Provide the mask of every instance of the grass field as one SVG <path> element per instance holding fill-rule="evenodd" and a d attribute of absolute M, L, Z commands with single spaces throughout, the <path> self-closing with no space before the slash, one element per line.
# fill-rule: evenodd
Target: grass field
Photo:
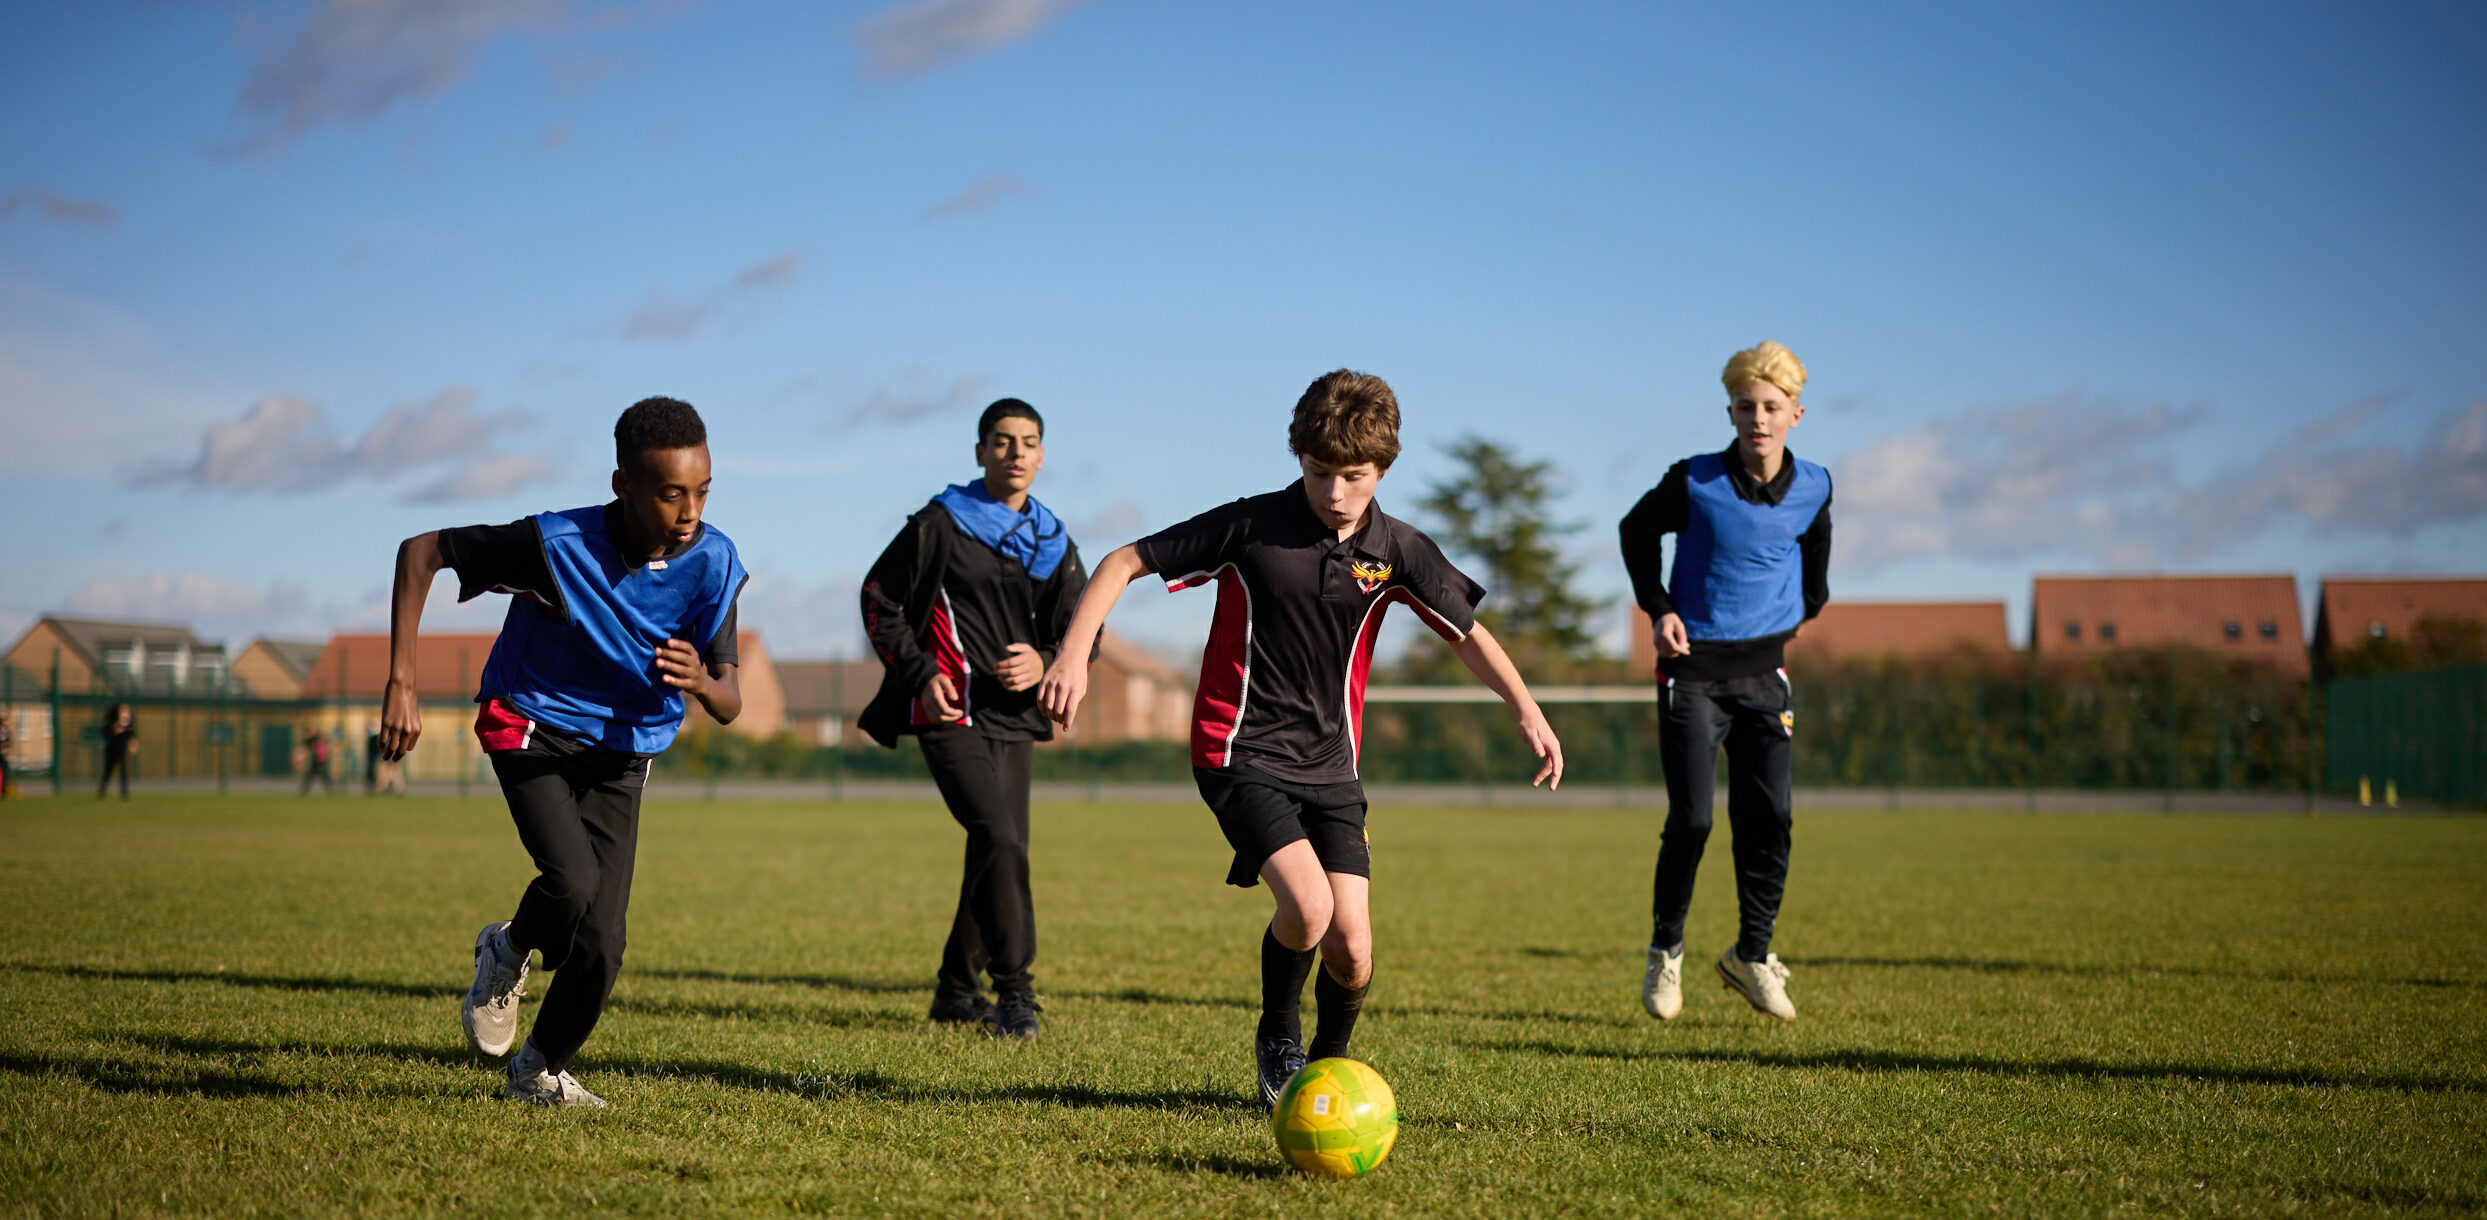
<path fill-rule="evenodd" d="M 0 1208 L 12 1213 L 429 1211 L 1399 1215 L 2000 1213 L 2423 1214 L 2487 1208 L 2487 820 L 1802 813 L 1781 938 L 1800 1021 L 1770 1025 L 1691 969 L 1684 1017 L 1662 1027 L 1636 1005 L 1657 817 L 1649 812 L 1380 809 L 1374 817 L 1379 972 L 1356 1050 L 1397 1086 L 1405 1127 L 1392 1160 L 1365 1181 L 1327 1183 L 1283 1172 L 1248 1086 L 1256 940 L 1267 897 L 1222 887 L 1223 843 L 1195 806 L 1040 806 L 1035 860 L 1046 1034 L 1036 1045 L 1004 1045 L 922 1020 L 954 888 L 959 833 L 936 805 L 652 804 L 645 815 L 629 967 L 578 1073 L 613 1109 L 557 1114 L 495 1101 L 499 1073 L 464 1049 L 454 1013 L 475 928 L 505 913 L 529 873 L 495 802 L 160 798 L 123 805 L 61 800 L 0 804 Z M 1732 880 L 1721 830 L 1691 922 L 1691 954 L 1714 955 L 1732 936 Z"/>

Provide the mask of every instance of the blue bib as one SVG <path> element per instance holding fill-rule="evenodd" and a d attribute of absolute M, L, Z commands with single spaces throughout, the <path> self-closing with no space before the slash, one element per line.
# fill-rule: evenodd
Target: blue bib
<path fill-rule="evenodd" d="M 1061 522 L 1031 495 L 1022 513 L 993 498 L 980 479 L 966 484 L 952 485 L 934 498 L 964 530 L 998 553 L 1018 561 L 1032 579 L 1048 580 L 1068 551 L 1067 533 Z"/>
<path fill-rule="evenodd" d="M 704 654 L 747 576 L 731 541 L 705 524 L 698 539 L 682 553 L 642 564 L 626 563 L 607 529 L 604 505 L 537 515 L 547 563 L 569 612 L 569 622 L 554 622 L 530 602 L 514 598 L 481 680 L 483 697 L 499 696 L 561 734 L 614 751 L 655 755 L 672 743 L 684 714 L 682 694 L 657 676 L 653 663 L 657 647 L 668 638 L 684 640 Z"/>
<path fill-rule="evenodd" d="M 1804 613 L 1800 539 L 1819 514 L 1830 494 L 1830 478 L 1821 466 L 1799 459 L 1787 493 L 1777 505 L 1748 502 L 1738 495 L 1723 455 L 1712 453 L 1689 458 L 1687 474 L 1690 514 L 1679 536 L 1669 590 L 1690 640 L 1747 641 L 1787 633 L 1802 624 Z"/>

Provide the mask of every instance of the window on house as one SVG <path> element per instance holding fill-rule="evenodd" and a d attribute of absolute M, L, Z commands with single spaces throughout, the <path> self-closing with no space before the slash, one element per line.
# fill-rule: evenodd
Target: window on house
<path fill-rule="evenodd" d="M 2263 619 L 2258 625 L 2259 636 L 2266 641 L 2276 641 L 2279 637 L 2279 623 L 2274 619 Z"/>
<path fill-rule="evenodd" d="M 2064 624 L 2064 633 L 2067 641 L 2077 643 L 2082 639 L 2081 627 L 2077 620 L 2067 620 Z"/>
<path fill-rule="evenodd" d="M 2110 621 L 2101 621 L 2098 626 L 2098 636 L 2101 642 L 2111 644 L 2117 641 L 2117 632 L 2116 625 Z"/>
<path fill-rule="evenodd" d="M 2385 625 L 2379 620 L 2373 620 L 2367 625 L 2367 633 L 2371 639 L 2382 639 L 2386 637 L 2387 633 Z"/>
<path fill-rule="evenodd" d="M 2224 638 L 2230 642 L 2236 642 L 2241 640 L 2243 634 L 2241 621 L 2235 620 L 2226 620 L 2223 624 L 2222 629 Z"/>

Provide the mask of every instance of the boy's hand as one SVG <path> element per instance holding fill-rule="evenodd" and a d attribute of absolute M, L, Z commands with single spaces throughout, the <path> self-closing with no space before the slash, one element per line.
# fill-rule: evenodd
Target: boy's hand
<path fill-rule="evenodd" d="M 1549 791 L 1559 790 L 1564 768 L 1562 747 L 1540 709 L 1533 702 L 1517 716 L 1518 726 L 1533 755 L 1543 761 L 1541 767 L 1532 782 L 1532 788 L 1549 781 Z"/>
<path fill-rule="evenodd" d="M 415 745 L 421 734 L 419 702 L 411 686 L 391 677 L 384 690 L 382 727 L 380 733 L 381 751 L 384 758 L 390 761 L 402 759 Z"/>
<path fill-rule="evenodd" d="M 996 668 L 996 675 L 1005 689 L 1013 692 L 1025 690 L 1036 685 L 1044 677 L 1045 668 L 1041 655 L 1030 645 L 1023 643 L 1012 643 L 1007 648 L 1004 656 Z"/>
<path fill-rule="evenodd" d="M 1690 651 L 1689 640 L 1682 620 L 1677 614 L 1669 613 L 1658 621 L 1653 638 L 1659 657 L 1676 657 L 1688 655 Z"/>
<path fill-rule="evenodd" d="M 1049 717 L 1067 728 L 1071 725 L 1088 686 L 1088 666 L 1085 659 L 1075 657 L 1065 652 L 1039 684 L 1038 700 Z"/>
<path fill-rule="evenodd" d="M 961 720 L 964 714 L 958 703 L 957 687 L 947 675 L 937 674 L 925 683 L 918 696 L 918 701 L 938 722 L 949 723 Z"/>
<path fill-rule="evenodd" d="M 655 667 L 660 678 L 667 684 L 695 696 L 703 692 L 710 677 L 696 650 L 686 641 L 669 638 L 655 651 Z"/>

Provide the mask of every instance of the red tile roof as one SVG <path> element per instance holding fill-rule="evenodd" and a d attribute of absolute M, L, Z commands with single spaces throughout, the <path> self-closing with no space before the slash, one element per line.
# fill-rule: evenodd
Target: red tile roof
<path fill-rule="evenodd" d="M 2226 657 L 2263 664 L 2293 676 L 2304 676 L 2309 669 L 2292 575 L 2218 576 L 2122 575 L 2088 577 L 2042 576 L 2034 580 L 2032 645 L 2042 657 L 2084 657 L 2120 648 L 2188 646 Z"/>
<path fill-rule="evenodd" d="M 386 634 L 337 634 L 322 651 L 303 685 L 303 699 L 349 699 L 375 701 L 382 696 L 387 682 L 390 637 Z M 417 640 L 415 677 L 416 693 L 422 699 L 471 699 L 477 691 L 482 670 L 498 635 L 494 633 L 422 634 Z"/>
<path fill-rule="evenodd" d="M 2487 619 L 2487 577 L 2398 578 L 2329 576 L 2323 580 L 2318 608 L 2315 644 L 2322 651 L 2353 648 L 2376 635 L 2405 640 L 2419 620 L 2426 617 Z"/>
<path fill-rule="evenodd" d="M 2002 654 L 2010 651 L 2005 605 L 2002 601 L 1890 602 L 1832 601 L 1814 621 L 1807 623 L 1787 649 L 1791 660 L 1835 661 L 1879 657 L 1914 659 L 1944 655 L 1966 648 Z"/>

